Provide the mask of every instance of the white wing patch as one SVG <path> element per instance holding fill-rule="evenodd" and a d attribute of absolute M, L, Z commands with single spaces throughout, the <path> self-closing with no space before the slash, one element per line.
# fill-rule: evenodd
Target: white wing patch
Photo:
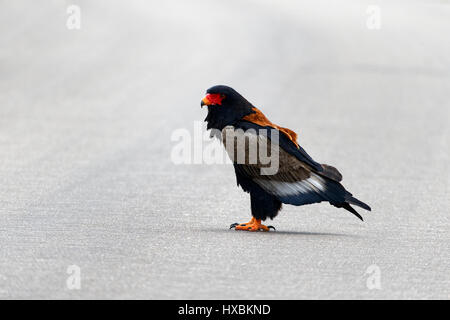
<path fill-rule="evenodd" d="M 262 179 L 255 179 L 254 181 L 259 185 L 266 191 L 272 194 L 279 196 L 289 196 L 299 194 L 315 193 L 319 193 L 326 190 L 326 184 L 325 180 L 316 174 L 312 173 L 311 177 L 307 179 L 301 181 L 293 182 L 287 182 L 270 180 Z"/>

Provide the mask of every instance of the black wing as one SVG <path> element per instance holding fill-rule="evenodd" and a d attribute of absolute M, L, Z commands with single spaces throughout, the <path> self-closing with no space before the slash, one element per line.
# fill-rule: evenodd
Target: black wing
<path fill-rule="evenodd" d="M 267 165 L 262 165 L 259 160 L 253 163 L 249 163 L 249 147 L 250 143 L 245 143 L 245 150 L 239 150 L 237 144 L 233 144 L 232 160 L 237 174 L 244 176 L 254 182 L 265 191 L 279 199 L 283 203 L 295 205 L 302 205 L 315 203 L 326 201 L 335 206 L 344 208 L 351 212 L 362 220 L 361 216 L 348 204 L 350 203 L 355 204 L 369 210 L 369 207 L 353 197 L 339 182 L 335 180 L 323 175 L 324 169 L 322 166 L 313 160 L 303 151 L 296 152 L 292 150 L 291 146 L 298 150 L 296 146 L 291 141 L 291 145 L 281 137 L 285 136 L 280 133 L 280 140 L 278 158 L 279 163 L 278 170 L 272 174 L 264 174 L 262 169 L 267 167 Z M 267 135 L 259 134 L 246 134 L 247 140 L 256 139 L 258 144 L 272 144 L 270 138 L 270 130 L 263 130 L 269 132 Z M 235 131 L 236 127 L 228 127 L 224 129 L 222 136 L 238 136 L 244 133 Z M 244 152 L 247 157 L 240 157 L 246 161 L 239 162 L 237 156 L 238 152 Z M 250 129 L 260 129 L 249 126 L 245 126 L 240 128 L 245 130 Z M 321 171 L 317 172 L 318 165 Z M 223 138 L 226 145 L 227 139 Z M 229 155 L 231 154 L 227 147 Z"/>
<path fill-rule="evenodd" d="M 327 177 L 338 182 L 342 181 L 342 175 L 337 169 L 332 166 L 324 164 L 321 164 L 312 159 L 312 157 L 300 146 L 295 145 L 287 136 L 277 130 L 279 136 L 279 144 L 282 149 L 290 154 L 294 156 L 299 160 L 310 166 L 313 170 L 320 175 Z M 261 134 L 265 134 L 270 140 L 272 131 L 277 129 L 270 127 L 264 127 L 254 123 L 246 121 L 239 121 L 235 126 L 244 130 L 253 129 L 255 130 L 264 129 Z"/>

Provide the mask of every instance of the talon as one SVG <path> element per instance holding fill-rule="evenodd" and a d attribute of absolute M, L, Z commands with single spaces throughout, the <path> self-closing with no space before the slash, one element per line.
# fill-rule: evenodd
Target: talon
<path fill-rule="evenodd" d="M 234 223 L 232 224 L 231 224 L 229 229 L 235 228 L 238 224 L 239 225 L 238 223 Z"/>
<path fill-rule="evenodd" d="M 252 218 L 248 223 L 236 224 L 236 223 L 231 225 L 230 229 L 235 227 L 235 230 L 239 230 L 255 232 L 256 231 L 270 231 L 270 229 L 272 229 L 276 230 L 275 227 L 271 226 L 266 226 L 262 224 L 261 225 L 261 220 L 259 219 Z"/>

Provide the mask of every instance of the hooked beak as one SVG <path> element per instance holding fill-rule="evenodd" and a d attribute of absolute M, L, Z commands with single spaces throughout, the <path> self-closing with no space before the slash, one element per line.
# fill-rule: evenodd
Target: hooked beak
<path fill-rule="evenodd" d="M 214 94 L 209 93 L 202 99 L 201 103 L 201 107 L 203 107 L 205 105 L 210 106 L 215 105 L 213 106 L 220 105 L 218 106 L 222 105 L 222 100 L 224 99 L 224 95 L 223 94 L 219 94 L 213 93 Z"/>
<path fill-rule="evenodd" d="M 201 101 L 201 108 L 205 105 L 209 106 L 211 103 L 211 102 L 207 97 L 206 95 Z"/>

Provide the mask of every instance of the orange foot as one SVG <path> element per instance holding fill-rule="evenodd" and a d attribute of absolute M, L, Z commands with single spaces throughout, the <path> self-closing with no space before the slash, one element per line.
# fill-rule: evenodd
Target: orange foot
<path fill-rule="evenodd" d="M 236 223 L 232 224 L 229 229 L 235 228 L 235 230 L 254 231 L 268 231 L 271 229 L 277 230 L 272 226 L 266 226 L 262 224 L 261 223 L 261 219 L 255 219 L 253 216 L 252 219 L 247 223 L 240 224 Z"/>

